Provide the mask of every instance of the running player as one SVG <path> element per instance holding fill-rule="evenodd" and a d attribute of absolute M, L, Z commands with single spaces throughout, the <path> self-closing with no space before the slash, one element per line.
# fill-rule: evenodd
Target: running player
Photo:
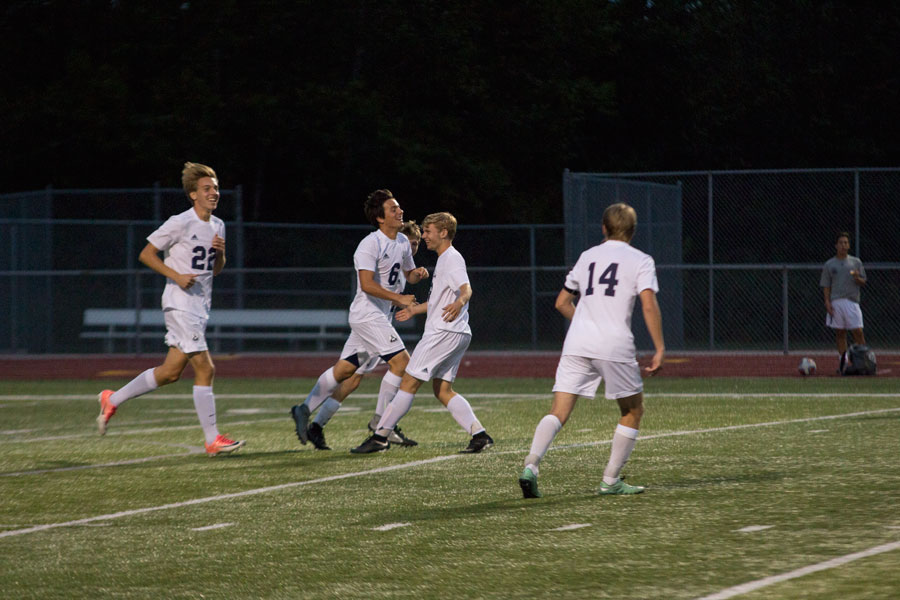
<path fill-rule="evenodd" d="M 641 494 L 645 487 L 626 484 L 619 476 L 635 445 L 643 412 L 642 395 L 643 386 L 631 326 L 635 296 L 640 298 L 644 319 L 656 350 L 646 372 L 651 376 L 661 368 L 665 353 L 660 312 L 656 297 L 658 286 L 653 258 L 629 245 L 638 223 L 634 209 L 622 202 L 606 207 L 601 224 L 606 241 L 583 252 L 568 275 L 555 303 L 557 310 L 571 322 L 565 339 L 553 389 L 554 395 L 550 411 L 537 426 L 519 483 L 525 499 L 541 497 L 537 484 L 538 467 L 555 437 L 569 417 L 579 396 L 593 398 L 603 378 L 606 398 L 617 400 L 622 415 L 613 437 L 610 456 L 598 494 Z"/>
<path fill-rule="evenodd" d="M 225 230 L 223 221 L 212 215 L 220 199 L 218 179 L 213 169 L 201 164 L 186 162 L 182 174 L 183 189 L 192 203 L 192 208 L 171 217 L 147 238 L 148 242 L 138 259 L 151 269 L 167 278 L 162 298 L 162 305 L 167 332 L 164 340 L 169 348 L 163 364 L 145 371 L 117 391 L 105 390 L 99 394 L 100 413 L 96 421 L 100 435 L 105 435 L 110 419 L 122 403 L 178 380 L 189 362 L 195 371 L 193 400 L 205 437 L 205 449 L 209 456 L 238 451 L 246 442 L 230 440 L 217 430 L 215 400 L 212 388 L 215 368 L 208 350 L 205 334 L 211 303 L 212 279 L 223 270 L 225 263 Z M 164 252 L 164 261 L 159 258 L 159 252 Z"/>
<path fill-rule="evenodd" d="M 396 313 L 397 321 L 406 321 L 416 314 L 428 312 L 423 336 L 416 346 L 402 379 L 399 390 L 389 404 L 374 432 L 366 441 L 350 452 L 364 454 L 386 450 L 389 446 L 389 436 L 396 424 L 410 410 L 415 394 L 423 382 L 432 379 L 434 395 L 448 409 L 455 420 L 471 437 L 469 444 L 462 452 L 477 453 L 492 446 L 493 441 L 475 415 L 468 401 L 451 388 L 462 358 L 471 341 L 471 331 L 468 321 L 468 304 L 472 294 L 464 258 L 452 245 L 457 228 L 457 220 L 448 212 L 429 214 L 423 221 L 422 237 L 428 249 L 437 252 L 438 258 L 428 302 L 407 307 Z"/>
<path fill-rule="evenodd" d="M 370 358 L 378 356 L 388 364 L 388 370 L 381 382 L 379 398 L 391 399 L 398 389 L 409 358 L 403 342 L 390 320 L 393 307 L 406 308 L 415 302 L 415 295 L 402 293 L 405 281 L 414 284 L 429 276 L 427 269 L 415 266 L 409 241 L 400 231 L 403 225 L 403 211 L 391 192 L 385 188 L 370 193 L 364 205 L 366 217 L 377 229 L 362 240 L 354 253 L 354 265 L 357 271 L 358 287 L 349 311 L 350 334 L 336 364 L 322 373 L 303 404 L 293 406 L 291 412 L 298 437 L 304 445 L 309 439 L 309 416 L 331 396 L 342 382 L 348 379 Z"/>
<path fill-rule="evenodd" d="M 341 382 L 337 389 L 328 397 L 318 410 L 314 419 L 308 428 L 308 438 L 317 450 L 331 450 L 325 439 L 323 428 L 338 410 L 345 399 L 359 387 L 364 375 L 370 373 L 384 363 L 380 356 L 376 355 L 371 357 L 357 369 L 353 375 Z M 414 220 L 404 222 L 400 232 L 408 237 L 413 257 L 417 252 L 421 238 L 421 231 Z M 375 413 L 369 422 L 368 427 L 373 433 L 390 399 L 379 395 L 376 405 Z M 416 446 L 417 442 L 405 436 L 399 427 L 395 427 L 388 441 L 392 444 L 404 446 Z"/>

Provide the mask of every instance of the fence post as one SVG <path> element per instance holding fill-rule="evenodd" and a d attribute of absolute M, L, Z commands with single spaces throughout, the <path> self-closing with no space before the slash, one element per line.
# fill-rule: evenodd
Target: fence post
<path fill-rule="evenodd" d="M 861 256 L 860 251 L 860 207 L 859 184 L 859 171 L 855 169 L 854 174 L 854 217 L 855 229 L 854 233 L 855 245 L 855 254 L 858 258 Z"/>
<path fill-rule="evenodd" d="M 714 300 L 714 252 L 713 236 L 714 232 L 713 219 L 713 176 L 711 172 L 707 174 L 708 186 L 708 252 L 709 274 L 709 295 L 708 299 L 709 305 L 709 348 L 711 351 L 715 349 Z"/>
<path fill-rule="evenodd" d="M 789 352 L 789 316 L 788 304 L 789 300 L 788 293 L 788 266 L 783 264 L 782 271 L 782 303 L 783 317 L 782 321 L 783 335 L 783 352 L 786 356 Z"/>
<path fill-rule="evenodd" d="M 531 314 L 532 346 L 533 351 L 537 349 L 537 303 L 536 298 L 537 294 L 536 273 L 536 254 L 535 227 L 533 224 L 529 226 L 530 255 Z"/>

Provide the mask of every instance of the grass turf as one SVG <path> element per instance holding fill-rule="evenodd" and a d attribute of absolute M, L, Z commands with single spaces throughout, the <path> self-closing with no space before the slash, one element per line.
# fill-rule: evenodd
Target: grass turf
<path fill-rule="evenodd" d="M 582 400 L 540 467 L 541 499 L 524 501 L 516 480 L 536 425 L 549 406 L 551 381 L 536 379 L 461 380 L 457 384 L 495 440 L 495 447 L 479 455 L 458 455 L 469 439 L 424 387 L 402 426 L 421 446 L 359 457 L 347 451 L 364 439 L 378 379 L 368 379 L 326 428 L 330 453 L 299 445 L 287 410 L 307 393 L 312 380 L 219 380 L 216 385 L 220 431 L 248 443 L 238 454 L 210 459 L 200 452 L 203 440 L 190 397 L 190 382 L 181 382 L 123 405 L 103 439 L 95 435 L 95 382 L 6 382 L 0 385 L 0 565 L 0 588 L 8 598 L 193 598 L 208 597 L 287 598 L 696 598 L 900 540 L 896 459 L 900 406 L 889 379 L 648 379 L 641 438 L 626 469 L 629 482 L 648 486 L 647 493 L 632 497 L 596 496 L 618 410 L 610 400 Z M 885 598 L 900 595 L 896 574 L 900 549 L 892 550 L 747 592 L 740 598 Z"/>

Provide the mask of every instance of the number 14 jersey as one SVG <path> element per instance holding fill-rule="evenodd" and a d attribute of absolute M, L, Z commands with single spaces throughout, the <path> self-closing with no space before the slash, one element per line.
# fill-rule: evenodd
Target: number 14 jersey
<path fill-rule="evenodd" d="M 193 207 L 184 212 L 170 217 L 155 231 L 148 236 L 147 240 L 157 249 L 164 252 L 164 263 L 179 274 L 196 274 L 195 283 L 187 290 L 183 290 L 172 280 L 167 278 L 162 298 L 162 310 L 180 310 L 208 319 L 211 305 L 212 283 L 216 252 L 211 243 L 215 235 L 225 239 L 225 223 L 217 217 L 211 215 L 208 222 L 199 218 Z"/>
<path fill-rule="evenodd" d="M 608 240 L 603 243 L 584 251 L 566 278 L 565 287 L 570 292 L 579 294 L 575 312 L 564 342 L 562 354 L 620 362 L 629 362 L 635 359 L 636 353 L 631 325 L 631 320 L 636 298 L 644 289 L 658 290 L 654 259 L 650 256 L 622 241 Z"/>

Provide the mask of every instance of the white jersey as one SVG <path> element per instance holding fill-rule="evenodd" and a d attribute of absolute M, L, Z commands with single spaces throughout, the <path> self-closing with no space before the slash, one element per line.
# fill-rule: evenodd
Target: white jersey
<path fill-rule="evenodd" d="M 391 301 L 374 297 L 364 292 L 358 284 L 360 271 L 365 270 L 374 272 L 374 282 L 387 290 L 401 295 L 406 283 L 404 272 L 415 269 L 409 239 L 400 232 L 393 241 L 380 230 L 376 230 L 362 240 L 354 253 L 354 265 L 357 272 L 357 291 L 349 310 L 349 323 L 359 323 L 384 318 L 390 320 L 392 305 Z"/>
<path fill-rule="evenodd" d="M 450 331 L 472 335 L 469 325 L 468 302 L 464 305 L 456 319 L 447 323 L 443 319 L 442 308 L 457 300 L 460 295 L 460 288 L 469 282 L 464 258 L 453 246 L 449 246 L 438 258 L 432 277 L 432 286 L 429 294 L 427 316 L 423 335 L 437 331 Z"/>
<path fill-rule="evenodd" d="M 622 241 L 608 240 L 587 250 L 581 254 L 576 264 L 566 277 L 565 287 L 568 291 L 580 294 L 574 315 L 565 339 L 562 354 L 620 362 L 634 361 L 636 353 L 631 325 L 631 320 L 636 297 L 645 289 L 658 290 L 654 259 L 650 256 Z"/>
<path fill-rule="evenodd" d="M 171 217 L 146 239 L 155 247 L 164 252 L 164 263 L 179 274 L 197 274 L 194 284 L 187 290 L 182 289 L 172 280 L 167 278 L 162 298 L 162 309 L 167 310 L 180 310 L 208 319 L 211 305 L 212 283 L 216 252 L 211 243 L 215 235 L 225 239 L 225 223 L 217 217 L 211 216 L 209 222 L 201 220 L 193 208 Z"/>

